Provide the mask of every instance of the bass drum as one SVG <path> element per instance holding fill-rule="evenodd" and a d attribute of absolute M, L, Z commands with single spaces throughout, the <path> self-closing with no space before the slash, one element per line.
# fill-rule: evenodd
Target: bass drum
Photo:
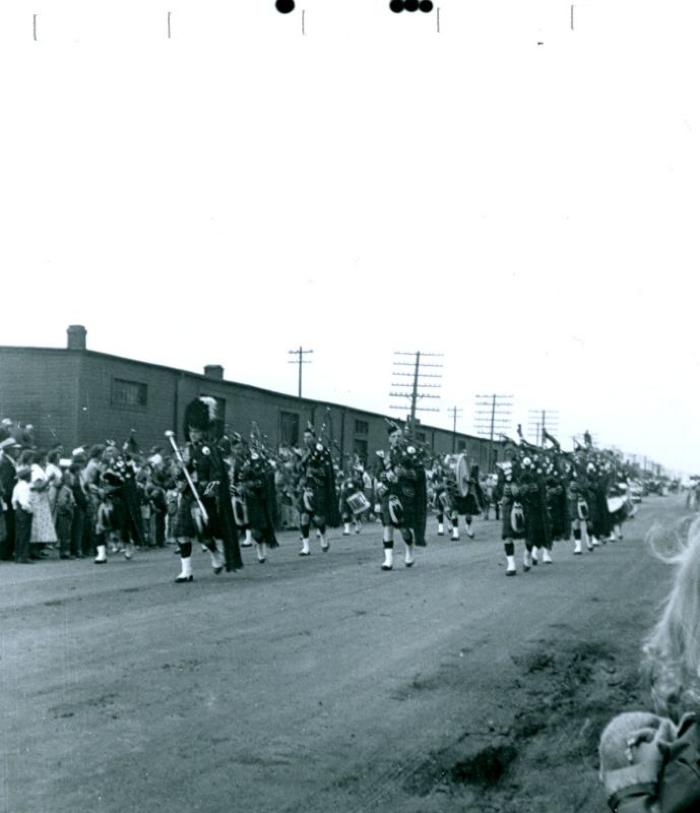
<path fill-rule="evenodd" d="M 450 467 L 456 488 L 456 490 L 460 497 L 467 497 L 470 490 L 470 471 L 471 467 L 466 454 L 462 453 L 453 457 Z"/>
<path fill-rule="evenodd" d="M 607 504 L 609 513 L 614 514 L 624 508 L 626 504 L 626 498 L 621 496 L 607 497 Z"/>

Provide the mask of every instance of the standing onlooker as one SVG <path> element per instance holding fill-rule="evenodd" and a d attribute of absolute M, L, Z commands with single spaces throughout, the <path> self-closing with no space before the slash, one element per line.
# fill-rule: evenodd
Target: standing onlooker
<path fill-rule="evenodd" d="M 75 498 L 70 483 L 71 476 L 66 465 L 60 481 L 57 482 L 55 516 L 56 529 L 59 545 L 59 555 L 61 559 L 72 559 L 71 551 L 73 517 L 75 508 Z M 70 460 L 65 462 L 69 464 Z"/>
<path fill-rule="evenodd" d="M 31 564 L 29 557 L 29 549 L 33 515 L 32 497 L 30 488 L 31 470 L 29 466 L 20 466 L 17 470 L 17 481 L 13 489 L 11 503 L 14 510 L 15 528 L 15 563 Z"/>
<path fill-rule="evenodd" d="M 9 437 L 0 443 L 0 499 L 4 502 L 5 508 L 4 512 L 5 538 L 0 543 L 0 560 L 8 561 L 12 560 L 15 549 L 15 514 L 12 504 L 12 496 L 14 487 L 17 481 L 16 471 L 17 465 L 15 461 L 21 447 L 13 438 Z"/>
<path fill-rule="evenodd" d="M 47 490 L 50 509 L 52 518 L 55 523 L 56 515 L 56 507 L 58 491 L 60 487 L 63 477 L 59 463 L 60 455 L 59 451 L 54 449 L 49 452 L 45 469 L 46 479 L 49 485 Z"/>
<path fill-rule="evenodd" d="M 71 530 L 71 543 L 70 552 L 73 557 L 78 558 L 91 554 L 91 530 L 89 520 L 89 506 L 88 497 L 83 485 L 83 474 L 86 458 L 82 453 L 77 451 L 73 456 L 72 463 L 69 470 L 70 476 L 70 486 L 73 493 L 74 503 L 73 520 Z"/>
<path fill-rule="evenodd" d="M 53 484 L 53 475 L 50 480 L 45 468 L 47 464 L 46 453 L 40 450 L 35 453 L 31 464 L 31 482 L 33 519 L 31 527 L 30 545 L 56 545 L 57 539 L 49 502 L 49 490 Z"/>

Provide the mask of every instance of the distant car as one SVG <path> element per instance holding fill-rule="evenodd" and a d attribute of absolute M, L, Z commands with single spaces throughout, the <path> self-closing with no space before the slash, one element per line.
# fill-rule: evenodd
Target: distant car
<path fill-rule="evenodd" d="M 640 503 L 644 494 L 644 489 L 642 485 L 636 481 L 630 482 L 629 490 L 629 494 L 632 501 L 636 503 Z"/>

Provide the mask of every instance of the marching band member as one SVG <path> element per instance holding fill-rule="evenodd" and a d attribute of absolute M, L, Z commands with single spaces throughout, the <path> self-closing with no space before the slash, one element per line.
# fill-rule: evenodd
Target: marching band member
<path fill-rule="evenodd" d="M 239 480 L 241 491 L 245 499 L 249 528 L 256 545 L 257 561 L 262 564 L 267 559 L 267 550 L 279 547 L 275 534 L 277 506 L 275 487 L 275 472 L 271 461 L 259 450 L 252 449 L 241 465 Z"/>
<path fill-rule="evenodd" d="M 542 554 L 542 561 L 547 564 L 552 564 L 551 554 L 552 544 L 544 472 L 539 464 L 541 462 L 537 456 L 532 459 L 525 457 L 522 462 L 522 475 L 520 484 L 525 505 L 526 522 L 525 527 L 525 549 L 523 557 L 523 571 L 528 572 L 533 565 L 538 563 L 540 550 Z"/>
<path fill-rule="evenodd" d="M 591 537 L 592 528 L 590 520 L 588 500 L 588 490 L 585 472 L 577 471 L 575 467 L 571 473 L 568 490 L 569 496 L 570 515 L 572 519 L 574 543 L 574 555 L 582 555 L 582 541 L 590 553 L 595 549 Z"/>
<path fill-rule="evenodd" d="M 548 466 L 546 482 L 546 493 L 547 505 L 551 526 L 551 542 L 568 540 L 570 536 L 571 526 L 569 514 L 569 504 L 565 476 L 562 470 L 560 460 L 556 457 Z M 546 553 L 543 561 L 547 562 Z"/>
<path fill-rule="evenodd" d="M 243 567 L 232 511 L 229 479 L 224 461 L 216 444 L 210 441 L 216 413 L 216 403 L 213 398 L 201 397 L 189 402 L 185 411 L 185 435 L 187 442 L 182 458 L 181 491 L 175 530 L 175 535 L 180 541 L 181 571 L 175 583 L 193 582 L 191 558 L 193 540 L 198 539 L 206 545 L 210 553 L 213 572 L 218 575 L 226 567 L 226 571 L 234 571 Z M 185 469 L 189 476 L 189 483 L 185 474 Z"/>
<path fill-rule="evenodd" d="M 425 547 L 425 527 L 427 494 L 425 471 L 417 449 L 406 440 L 400 427 L 392 421 L 388 421 L 389 442 L 390 446 L 389 452 L 383 456 L 383 467 L 379 474 L 382 514 L 384 559 L 382 570 L 387 571 L 393 569 L 394 528 L 399 529 L 405 544 L 404 562 L 406 567 L 411 567 L 415 562 L 413 552 L 414 545 Z"/>
<path fill-rule="evenodd" d="M 517 572 L 515 562 L 515 540 L 526 538 L 526 519 L 524 501 L 524 497 L 519 484 L 520 476 L 520 467 L 516 456 L 512 460 L 503 464 L 499 470 L 499 476 L 502 481 L 503 502 L 502 537 L 507 564 L 506 571 L 506 576 L 515 576 Z"/>
<path fill-rule="evenodd" d="M 464 516 L 467 534 L 470 539 L 474 538 L 472 527 L 473 516 L 480 514 L 485 501 L 480 482 L 478 465 L 473 465 L 469 472 L 469 487 L 468 492 L 464 497 L 459 493 L 456 482 L 453 478 L 447 481 L 450 492 L 452 535 L 452 540 L 459 540 L 459 517 Z"/>
<path fill-rule="evenodd" d="M 356 497 L 360 494 L 364 494 L 364 480 L 362 467 L 355 466 L 349 474 L 342 480 L 340 491 L 340 511 L 343 524 L 343 535 L 346 536 L 350 535 L 350 523 L 353 522 L 355 534 L 359 534 L 361 529 L 361 513 L 357 513 L 353 508 L 351 498 Z"/>
<path fill-rule="evenodd" d="M 235 431 L 230 438 L 224 437 L 219 445 L 225 460 L 230 483 L 233 515 L 238 534 L 243 531 L 244 538 L 240 543 L 240 547 L 252 547 L 253 539 L 248 513 L 247 503 L 241 488 L 241 471 L 249 457 L 249 452 L 240 434 Z"/>
<path fill-rule="evenodd" d="M 337 527 L 339 520 L 333 463 L 330 451 L 316 438 L 313 426 L 309 423 L 304 433 L 304 449 L 298 465 L 298 477 L 300 527 L 302 538 L 302 549 L 298 555 L 310 556 L 309 534 L 312 521 L 317 530 L 322 552 L 328 552 L 330 545 L 325 535 L 328 527 Z"/>
<path fill-rule="evenodd" d="M 452 507 L 450 497 L 450 491 L 448 487 L 449 477 L 448 472 L 446 471 L 442 461 L 437 460 L 432 476 L 433 492 L 433 502 L 437 517 L 438 527 L 438 536 L 444 536 L 444 525 L 446 520 L 449 533 L 453 533 L 453 526 L 451 520 L 451 513 Z"/>

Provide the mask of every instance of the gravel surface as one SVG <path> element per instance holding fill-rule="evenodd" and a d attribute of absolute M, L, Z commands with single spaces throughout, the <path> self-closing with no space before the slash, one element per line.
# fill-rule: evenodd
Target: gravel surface
<path fill-rule="evenodd" d="M 244 551 L 244 571 L 213 576 L 205 554 L 194 553 L 195 582 L 176 586 L 178 561 L 171 550 L 141 552 L 130 562 L 117 558 L 98 568 L 89 560 L 0 566 L 0 716 L 4 737 L 0 745 L 0 812 L 5 813 L 133 813 L 161 808 L 169 813 L 222 812 L 278 813 L 330 811 L 556 813 L 603 811 L 606 803 L 597 782 L 596 742 L 605 721 L 620 710 L 649 705 L 638 678 L 639 645 L 669 584 L 670 571 L 650 557 L 642 538 L 653 520 L 672 525 L 685 510 L 679 497 L 645 499 L 636 518 L 625 526 L 625 539 L 576 558 L 569 543 L 555 547 L 554 564 L 506 579 L 498 523 L 476 520 L 476 540 L 437 538 L 435 519 L 430 520 L 429 546 L 407 570 L 399 554 L 394 572 L 381 572 L 381 529 L 371 524 L 358 536 L 331 535 L 331 552 L 299 558 L 296 533 L 281 534 L 281 547 L 259 566 L 252 548 Z"/>

